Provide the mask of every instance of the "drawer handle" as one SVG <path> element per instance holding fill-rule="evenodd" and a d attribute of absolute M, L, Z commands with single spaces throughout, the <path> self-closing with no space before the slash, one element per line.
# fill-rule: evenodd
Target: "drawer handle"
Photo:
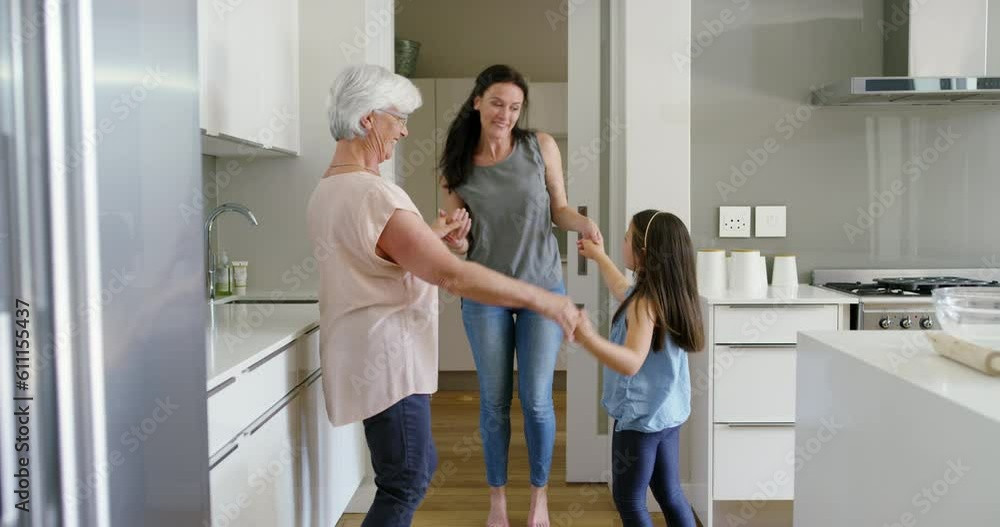
<path fill-rule="evenodd" d="M 290 348 L 294 344 L 294 340 L 293 343 L 278 350 L 270 354 L 256 362 L 246 369 L 245 372 L 250 372 L 261 367 L 267 362 Z"/>
<path fill-rule="evenodd" d="M 822 310 L 829 306 L 833 306 L 833 304 L 804 304 L 782 303 L 776 303 L 772 304 L 736 304 L 721 306 L 718 307 L 733 309 L 755 309 L 788 308 L 802 310 Z"/>
<path fill-rule="evenodd" d="M 297 386 L 284 397 L 280 400 L 264 415 L 250 425 L 248 435 L 253 435 L 291 402 L 295 398 L 310 385 L 321 375 L 321 371 L 315 371 L 312 375 Z"/>
<path fill-rule="evenodd" d="M 735 428 L 747 428 L 751 427 L 758 428 L 781 428 L 794 427 L 795 423 L 793 422 L 741 422 L 739 423 L 726 423 L 728 427 Z"/>
<path fill-rule="evenodd" d="M 214 469 L 218 465 L 238 449 L 239 444 L 234 440 L 227 449 L 216 454 L 210 461 L 210 470 Z"/>
<path fill-rule="evenodd" d="M 746 344 L 720 345 L 720 347 L 726 347 L 732 349 L 765 349 L 780 348 L 784 349 L 795 348 L 798 344 L 781 343 L 779 344 Z"/>
<path fill-rule="evenodd" d="M 217 386 L 213 388 L 208 392 L 207 397 L 210 398 L 214 395 L 219 392 L 223 389 L 236 382 L 236 377 L 230 377 L 225 381 Z"/>

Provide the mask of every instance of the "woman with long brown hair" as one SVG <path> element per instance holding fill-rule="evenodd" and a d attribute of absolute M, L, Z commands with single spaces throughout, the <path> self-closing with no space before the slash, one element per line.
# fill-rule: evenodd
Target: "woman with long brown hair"
<path fill-rule="evenodd" d="M 704 348 L 704 334 L 696 279 L 694 251 L 687 228 L 679 218 L 668 212 L 646 210 L 636 214 L 629 225 L 623 250 L 625 266 L 636 273 L 636 282 L 632 286 L 604 251 L 603 245 L 580 239 L 578 246 L 581 255 L 598 263 L 605 282 L 621 305 L 613 317 L 610 342 L 597 335 L 584 315 L 576 332 L 577 340 L 605 366 L 602 404 L 615 421 L 613 436 L 613 495 L 625 527 L 649 527 L 653 525 L 646 506 L 646 489 L 651 488 L 671 527 L 695 527 L 694 515 L 681 487 L 679 472 L 679 430 L 690 414 L 691 388 L 686 354 Z"/>
<path fill-rule="evenodd" d="M 524 129 L 519 118 L 529 103 L 529 86 L 522 75 L 507 65 L 492 65 L 479 74 L 469 95 L 449 129 L 440 164 L 448 212 L 466 208 L 473 219 L 469 242 L 454 251 L 468 254 L 468 260 L 556 294 L 566 294 L 558 245 L 552 226 L 580 233 L 581 237 L 601 243 L 601 234 L 596 224 L 567 204 L 559 149 L 551 134 Z M 506 496 L 508 453 L 511 433 L 510 416 L 514 378 L 514 359 L 518 366 L 518 395 L 523 413 L 532 487 L 527 527 L 547 527 L 549 523 L 546 492 L 555 440 L 556 420 L 552 398 L 553 376 L 563 336 L 560 327 L 530 309 L 514 309 L 465 297 L 462 301 L 463 321 L 477 369 L 480 392 L 480 426 L 491 505 L 486 527 L 508 527 Z"/>

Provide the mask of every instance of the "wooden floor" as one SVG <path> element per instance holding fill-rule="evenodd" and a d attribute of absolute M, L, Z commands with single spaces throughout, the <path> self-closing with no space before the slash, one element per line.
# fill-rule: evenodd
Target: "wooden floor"
<path fill-rule="evenodd" d="M 413 527 L 470 527 L 483 526 L 489 509 L 488 488 L 485 482 L 485 470 L 482 459 L 481 442 L 478 437 L 478 392 L 437 392 L 432 401 L 433 431 L 439 454 L 439 465 L 427 497 L 414 518 Z M 552 527 L 609 527 L 622 525 L 614 506 L 608 487 L 604 484 L 566 484 L 565 479 L 565 421 L 566 393 L 561 391 L 554 394 L 557 419 L 557 434 L 549 487 L 550 521 Z M 515 396 L 512 412 L 512 432 L 509 469 L 508 504 L 511 527 L 525 526 L 529 505 L 529 481 L 527 455 L 520 407 Z M 362 514 L 349 514 L 338 523 L 338 527 L 358 527 L 364 519 Z M 667 525 L 660 514 L 653 514 L 656 526 Z"/>

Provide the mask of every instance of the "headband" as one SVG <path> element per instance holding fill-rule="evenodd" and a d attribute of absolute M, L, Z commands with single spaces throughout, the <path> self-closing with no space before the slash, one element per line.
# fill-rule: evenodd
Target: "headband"
<path fill-rule="evenodd" d="M 657 211 L 651 218 L 647 224 L 644 234 L 643 249 L 647 247 L 646 241 L 647 241 L 649 229 L 653 222 L 656 216 L 662 213 L 662 211 Z"/>

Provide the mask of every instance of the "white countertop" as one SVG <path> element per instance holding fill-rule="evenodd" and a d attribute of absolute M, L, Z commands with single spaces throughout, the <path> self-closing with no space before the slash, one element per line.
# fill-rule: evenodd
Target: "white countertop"
<path fill-rule="evenodd" d="M 846 294 L 801 283 L 797 288 L 768 287 L 766 295 L 753 297 L 729 291 L 722 295 L 716 296 L 708 296 L 702 295 L 702 299 L 710 305 L 721 304 L 857 304 L 859 299 L 855 296 Z"/>
<path fill-rule="evenodd" d="M 236 375 L 259 359 L 285 346 L 318 326 L 319 316 L 318 304 L 224 304 L 212 305 L 207 326 L 208 352 L 207 387 L 209 391 L 230 377 Z"/>
<path fill-rule="evenodd" d="M 939 397 L 969 409 L 1000 424 L 1000 378 L 991 377 L 971 368 L 939 355 L 922 331 L 877 331 L 805 332 L 802 335 L 899 378 Z M 800 348 L 810 347 L 800 338 Z"/>

